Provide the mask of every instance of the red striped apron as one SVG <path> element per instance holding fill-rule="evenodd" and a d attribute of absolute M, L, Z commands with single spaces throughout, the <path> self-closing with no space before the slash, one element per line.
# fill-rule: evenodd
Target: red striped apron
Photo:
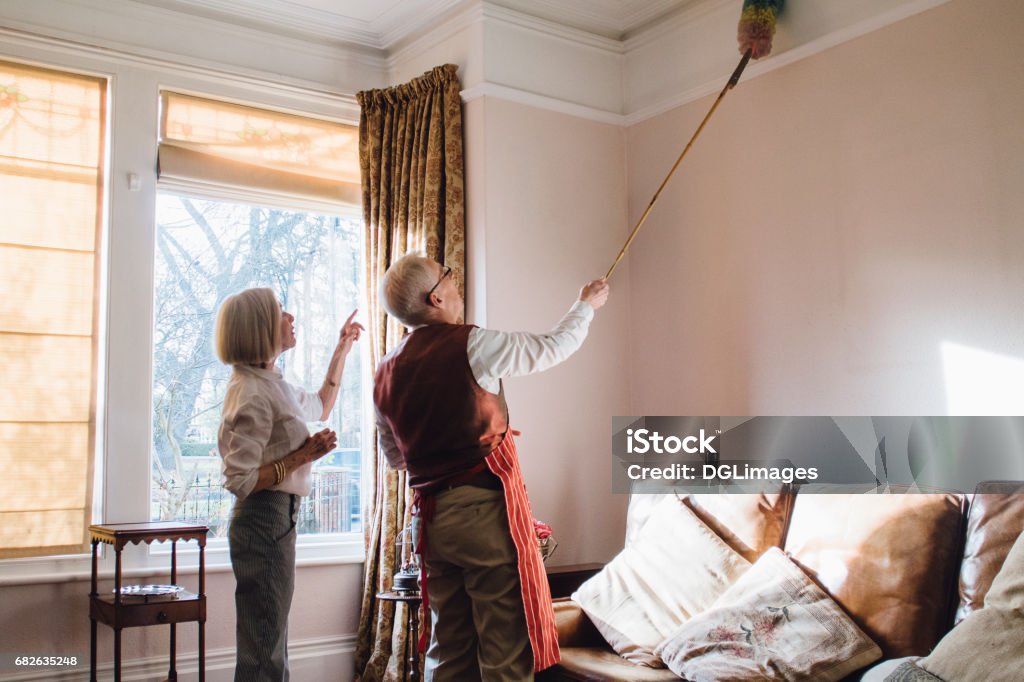
<path fill-rule="evenodd" d="M 534 669 L 539 672 L 560 662 L 557 631 L 550 590 L 539 549 L 535 532 L 532 512 L 519 465 L 518 457 L 512 434 L 508 433 L 499 447 L 492 451 L 485 460 L 490 470 L 502 480 L 511 534 L 518 553 L 518 568 L 528 631 L 534 655 Z"/>
<path fill-rule="evenodd" d="M 528 632 L 534 658 L 534 669 L 539 672 L 560 662 L 557 631 L 550 590 L 536 538 L 531 508 L 519 465 L 517 452 L 512 434 L 507 433 L 502 443 L 485 458 L 486 467 L 502 481 L 511 535 L 518 557 L 517 564 Z M 417 552 L 424 555 L 428 541 L 425 523 L 433 518 L 434 500 L 433 495 L 424 495 L 416 491 L 414 514 L 422 514 L 423 522 Z M 429 613 L 429 591 L 425 561 L 421 565 L 421 579 L 424 613 Z M 421 652 L 426 649 L 426 628 L 423 628 L 418 646 Z"/>

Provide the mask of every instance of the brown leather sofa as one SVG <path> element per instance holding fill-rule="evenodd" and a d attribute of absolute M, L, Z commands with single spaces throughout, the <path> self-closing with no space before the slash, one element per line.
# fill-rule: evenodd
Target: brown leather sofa
<path fill-rule="evenodd" d="M 980 484 L 973 495 L 944 494 L 867 495 L 801 494 L 790 491 L 769 495 L 692 495 L 681 500 L 726 541 L 751 562 L 772 545 L 782 548 L 845 609 L 857 624 L 882 648 L 884 659 L 927 654 L 950 628 L 979 607 L 1015 539 L 1024 529 L 1024 481 L 993 481 Z M 670 670 L 640 667 L 614 654 L 577 604 L 567 599 L 554 600 L 563 661 L 537 678 L 544 681 L 559 680 L 658 682 L 678 679 Z M 630 500 L 626 537 L 627 545 L 656 503 L 655 496 L 637 495 Z M 860 672 L 847 679 L 859 679 Z"/>

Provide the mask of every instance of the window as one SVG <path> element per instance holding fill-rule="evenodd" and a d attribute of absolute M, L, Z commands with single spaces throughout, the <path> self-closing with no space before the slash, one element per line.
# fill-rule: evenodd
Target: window
<path fill-rule="evenodd" d="M 251 286 L 267 286 L 275 290 L 285 308 L 296 316 L 297 347 L 283 354 L 277 363 L 289 381 L 314 391 L 320 387 L 342 323 L 353 308 L 365 308 L 362 222 L 358 217 L 357 132 L 350 126 L 172 93 L 163 94 L 160 189 L 157 194 L 154 311 L 153 437 L 151 519 L 205 522 L 216 536 L 226 536 L 228 516 L 235 498 L 222 487 L 221 461 L 216 449 L 222 402 L 231 370 L 218 362 L 213 345 L 215 315 L 225 297 Z M 364 405 L 367 399 L 364 367 L 368 360 L 358 345 L 348 357 L 338 403 L 326 424 L 339 434 L 338 449 L 314 465 L 314 487 L 300 509 L 299 532 L 309 534 L 360 531 L 359 466 L 363 441 Z"/>
<path fill-rule="evenodd" d="M 354 218 L 196 198 L 161 191 L 157 197 L 154 341 L 152 519 L 207 523 L 215 536 L 226 536 L 228 515 L 235 498 L 221 486 L 221 461 L 216 449 L 222 402 L 231 370 L 217 360 L 212 343 L 216 311 L 225 297 L 251 286 L 268 286 L 276 291 L 285 308 L 296 316 L 297 347 L 281 355 L 278 364 L 289 381 L 314 390 L 320 386 L 343 321 L 362 299 L 363 266 L 360 262 L 362 227 Z M 349 532 L 359 530 L 359 468 L 363 396 L 361 359 L 358 347 L 348 358 L 337 405 L 326 425 L 338 432 L 338 449 L 315 464 L 313 490 L 300 511 L 299 533 Z"/>
<path fill-rule="evenodd" d="M 104 179 L 106 80 L 0 62 L 0 194 L 4 203 L 4 220 L 0 222 L 0 368 L 5 386 L 0 395 L 0 557 L 33 556 L 84 551 L 92 512 L 92 475 L 95 449 L 99 310 L 100 243 Z"/>

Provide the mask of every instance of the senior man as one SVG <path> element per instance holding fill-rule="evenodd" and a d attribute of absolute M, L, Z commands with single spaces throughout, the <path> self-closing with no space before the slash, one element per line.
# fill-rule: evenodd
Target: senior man
<path fill-rule="evenodd" d="M 560 660 L 548 586 L 536 543 L 529 504 L 518 463 L 501 382 L 503 377 L 528 375 L 553 367 L 568 358 L 584 342 L 593 313 L 606 302 L 610 290 L 605 279 L 593 280 L 582 287 L 578 299 L 552 330 L 544 334 L 493 331 L 459 323 L 464 303 L 449 269 L 421 255 L 407 255 L 390 266 L 380 288 L 385 309 L 411 330 L 377 368 L 374 394 L 381 445 L 392 468 L 407 470 L 409 483 L 416 493 L 413 529 L 423 560 L 423 598 L 431 613 L 432 633 L 425 663 L 425 682 L 523 681 Z"/>

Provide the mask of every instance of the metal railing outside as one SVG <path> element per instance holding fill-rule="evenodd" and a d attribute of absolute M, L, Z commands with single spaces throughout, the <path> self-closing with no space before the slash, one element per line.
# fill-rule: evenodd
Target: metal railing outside
<path fill-rule="evenodd" d="M 345 467 L 326 466 L 314 469 L 312 490 L 309 496 L 302 498 L 297 528 L 300 534 L 320 534 L 354 532 L 361 530 L 359 483 L 359 472 Z M 175 500 L 172 505 L 154 500 L 151 517 L 155 520 L 172 520 L 186 522 L 199 522 L 208 526 L 215 537 L 226 537 L 228 524 L 235 497 L 222 486 L 220 473 L 199 475 L 185 491 L 173 482 L 160 483 L 160 492 L 165 500 Z"/>

